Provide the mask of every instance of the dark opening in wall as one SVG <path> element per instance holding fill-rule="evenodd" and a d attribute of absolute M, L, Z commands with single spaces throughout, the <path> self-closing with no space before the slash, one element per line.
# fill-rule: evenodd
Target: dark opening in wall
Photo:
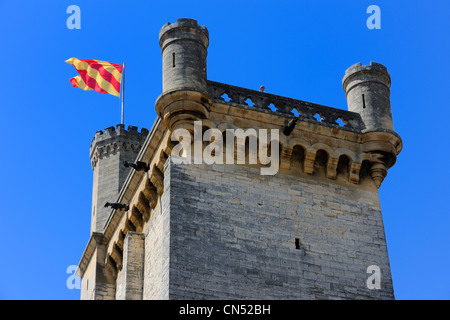
<path fill-rule="evenodd" d="M 317 173 L 321 175 L 326 175 L 326 169 L 329 157 L 327 152 L 323 150 L 318 150 L 316 154 L 316 156 L 314 164 L 314 173 Z"/>
<path fill-rule="evenodd" d="M 299 145 L 295 146 L 294 146 L 291 157 L 291 167 L 298 170 L 298 171 L 302 171 L 303 167 L 304 160 L 305 156 L 305 149 L 301 146 L 297 146 Z"/>
<path fill-rule="evenodd" d="M 300 247 L 300 239 L 299 238 L 295 238 L 295 245 L 296 249 L 298 249 L 299 251 Z"/>
<path fill-rule="evenodd" d="M 337 168 L 337 175 L 341 175 L 346 179 L 348 179 L 350 166 L 350 159 L 345 155 L 341 155 L 339 158 Z"/>

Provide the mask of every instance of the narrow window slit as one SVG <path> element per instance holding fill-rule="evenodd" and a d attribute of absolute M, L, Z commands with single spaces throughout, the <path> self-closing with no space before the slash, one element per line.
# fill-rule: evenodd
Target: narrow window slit
<path fill-rule="evenodd" d="M 363 108 L 366 108 L 365 101 L 365 96 L 366 95 L 362 94 Z"/>
<path fill-rule="evenodd" d="M 174 68 L 176 64 L 175 63 L 175 53 L 172 54 L 173 58 L 173 66 Z"/>
<path fill-rule="evenodd" d="M 295 245 L 296 249 L 300 249 L 300 239 L 299 238 L 295 238 Z"/>

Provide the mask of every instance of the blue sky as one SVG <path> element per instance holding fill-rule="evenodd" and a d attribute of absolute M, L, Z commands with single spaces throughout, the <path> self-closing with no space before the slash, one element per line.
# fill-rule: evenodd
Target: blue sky
<path fill-rule="evenodd" d="M 380 189 L 380 195 L 396 299 L 450 299 L 450 279 L 447 268 L 450 264 L 450 218 L 448 206 L 450 171 L 446 163 L 449 157 L 447 120 L 450 116 L 449 100 L 450 2 L 444 0 L 420 1 L 204 1 L 110 1 L 58 0 L 24 1 L 0 0 L 0 59 L 3 63 L 0 79 L 0 107 L 3 131 L 2 150 L 0 161 L 0 211 L 3 235 L 0 244 L 0 299 L 79 299 L 79 290 L 66 288 L 67 268 L 78 263 L 89 238 L 92 184 L 92 172 L 89 157 L 89 146 L 96 131 L 120 123 L 120 99 L 111 95 L 83 91 L 70 85 L 69 79 L 77 74 L 75 69 L 63 61 L 71 57 L 96 59 L 119 63 L 126 62 L 125 124 L 150 129 L 155 119 L 154 102 L 162 90 L 160 49 L 158 42 L 159 29 L 167 22 L 175 22 L 177 18 L 193 18 L 209 29 L 208 79 L 253 89 L 264 83 L 267 92 L 345 109 L 346 101 L 341 82 L 345 69 L 357 62 L 379 62 L 387 67 L 392 77 L 391 102 L 395 130 L 402 136 L 404 148 Z M 69 30 L 66 25 L 68 5 L 79 5 L 81 12 L 81 30 Z M 366 25 L 368 5 L 379 5 L 381 12 L 381 30 L 369 30 Z"/>

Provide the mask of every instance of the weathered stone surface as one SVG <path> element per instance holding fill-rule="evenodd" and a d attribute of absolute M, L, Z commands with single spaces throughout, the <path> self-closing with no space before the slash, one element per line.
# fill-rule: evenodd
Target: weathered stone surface
<path fill-rule="evenodd" d="M 143 271 L 144 267 L 145 237 L 143 233 L 129 231 L 125 237 L 124 246 L 123 268 L 119 273 L 117 279 L 116 300 L 142 300 L 143 294 L 143 279 L 144 275 Z"/>
<path fill-rule="evenodd" d="M 166 175 L 165 184 L 169 184 L 171 205 L 162 211 L 170 221 L 170 233 L 169 298 L 176 299 L 392 299 L 394 296 L 377 188 L 371 183 L 364 183 L 364 187 L 348 183 L 331 182 L 324 176 L 278 174 L 274 176 L 260 176 L 257 169 L 232 165 L 176 165 L 171 163 Z M 370 265 L 378 265 L 382 270 L 381 290 L 369 290 L 365 284 L 369 275 L 365 272 Z M 296 238 L 300 248 L 296 249 Z"/>

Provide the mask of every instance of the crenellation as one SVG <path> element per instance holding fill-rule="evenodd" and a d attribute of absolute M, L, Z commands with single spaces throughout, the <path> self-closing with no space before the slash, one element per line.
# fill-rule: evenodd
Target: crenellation
<path fill-rule="evenodd" d="M 103 131 L 101 130 L 96 131 L 94 139 L 100 141 L 108 139 L 114 138 L 119 135 L 132 136 L 136 136 L 147 135 L 149 131 L 145 128 L 141 128 L 140 132 L 138 131 L 138 127 L 130 125 L 129 124 L 128 129 L 125 129 L 125 125 L 123 124 L 117 124 L 116 127 L 112 126 L 109 127 L 104 129 Z"/>

